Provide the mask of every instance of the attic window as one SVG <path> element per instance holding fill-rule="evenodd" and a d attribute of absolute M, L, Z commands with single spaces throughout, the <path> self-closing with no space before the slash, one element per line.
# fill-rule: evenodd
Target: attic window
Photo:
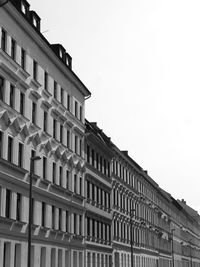
<path fill-rule="evenodd" d="M 21 10 L 26 16 L 28 12 L 28 5 L 24 2 L 22 0 L 21 5 Z"/>
<path fill-rule="evenodd" d="M 60 59 L 61 58 L 63 58 L 63 51 L 60 47 L 59 52 Z"/>
<path fill-rule="evenodd" d="M 38 22 L 36 17 L 33 16 L 33 24 L 36 28 L 38 26 Z"/>

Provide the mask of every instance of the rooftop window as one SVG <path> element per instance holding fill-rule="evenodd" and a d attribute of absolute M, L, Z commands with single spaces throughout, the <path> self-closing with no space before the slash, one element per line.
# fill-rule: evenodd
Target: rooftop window
<path fill-rule="evenodd" d="M 29 10 L 29 6 L 28 2 L 24 1 L 21 1 L 21 11 L 26 15 L 27 15 Z"/>

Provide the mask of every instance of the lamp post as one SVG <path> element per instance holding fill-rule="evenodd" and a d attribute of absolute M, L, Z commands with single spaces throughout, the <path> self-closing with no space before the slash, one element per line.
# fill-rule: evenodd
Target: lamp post
<path fill-rule="evenodd" d="M 134 263 L 133 250 L 133 244 L 134 240 L 133 233 L 134 233 L 133 228 L 133 218 L 135 211 L 135 209 L 131 209 L 130 214 L 130 224 L 131 230 L 130 228 L 131 240 L 131 267 L 134 267 Z"/>
<path fill-rule="evenodd" d="M 174 267 L 174 248 L 173 237 L 173 233 L 175 230 L 176 229 L 171 229 L 171 239 L 172 243 L 171 246 L 172 260 L 172 267 Z"/>
<path fill-rule="evenodd" d="M 0 7 L 2 7 L 9 2 L 7 1 L 9 0 L 0 0 Z"/>
<path fill-rule="evenodd" d="M 32 218 L 32 176 L 34 172 L 34 162 L 41 159 L 39 156 L 35 156 L 30 158 L 30 172 L 29 191 L 29 213 L 28 230 L 28 254 L 27 267 L 31 267 L 31 234 Z"/>

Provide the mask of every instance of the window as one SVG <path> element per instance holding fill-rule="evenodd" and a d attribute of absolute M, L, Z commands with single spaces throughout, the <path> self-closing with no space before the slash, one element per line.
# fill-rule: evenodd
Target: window
<path fill-rule="evenodd" d="M 57 99 L 57 83 L 58 82 L 54 81 L 54 98 Z"/>
<path fill-rule="evenodd" d="M 15 244 L 15 250 L 14 263 L 14 267 L 21 267 L 21 244 Z"/>
<path fill-rule="evenodd" d="M 44 113 L 44 117 L 43 124 L 43 128 L 44 132 L 47 132 L 48 120 L 48 114 L 45 110 Z"/>
<path fill-rule="evenodd" d="M 69 186 L 69 170 L 66 170 L 66 187 L 68 190 Z"/>
<path fill-rule="evenodd" d="M 64 105 L 64 90 L 65 89 L 61 88 L 61 104 Z"/>
<path fill-rule="evenodd" d="M 12 162 L 13 158 L 13 138 L 9 136 L 8 137 L 8 151 L 7 160 L 10 162 Z"/>
<path fill-rule="evenodd" d="M 70 231 L 69 230 L 69 226 L 68 224 L 69 216 L 68 211 L 66 211 L 66 232 Z"/>
<path fill-rule="evenodd" d="M 18 158 L 18 165 L 19 167 L 23 167 L 23 152 L 24 154 L 23 144 L 21 143 L 19 143 Z"/>
<path fill-rule="evenodd" d="M 78 117 L 78 103 L 79 102 L 75 101 L 75 117 Z"/>
<path fill-rule="evenodd" d="M 0 131 L 0 157 L 4 156 L 3 155 L 3 132 Z"/>
<path fill-rule="evenodd" d="M 40 267 L 42 267 L 46 266 L 46 249 L 47 248 L 43 247 L 41 249 L 40 263 Z"/>
<path fill-rule="evenodd" d="M 63 125 L 60 124 L 60 142 L 63 143 Z"/>
<path fill-rule="evenodd" d="M 100 170 L 102 173 L 102 160 L 103 160 L 101 155 L 100 158 Z"/>
<path fill-rule="evenodd" d="M 57 120 L 53 119 L 53 136 L 56 140 L 56 121 Z"/>
<path fill-rule="evenodd" d="M 79 235 L 82 235 L 82 217 L 83 216 L 79 215 Z"/>
<path fill-rule="evenodd" d="M 11 244 L 7 242 L 5 242 L 3 246 L 3 267 L 6 267 L 10 266 L 11 262 Z"/>
<path fill-rule="evenodd" d="M 38 64 L 34 59 L 33 62 L 33 76 L 34 80 L 37 80 L 38 76 Z"/>
<path fill-rule="evenodd" d="M 71 131 L 67 130 L 67 148 L 70 148 L 70 132 Z"/>
<path fill-rule="evenodd" d="M 106 168 L 107 170 L 106 166 L 107 168 L 106 164 L 106 160 L 104 158 L 104 174 L 106 174 Z"/>
<path fill-rule="evenodd" d="M 74 150 L 76 154 L 78 151 L 78 138 L 75 134 L 75 148 L 74 149 L 76 150 Z"/>
<path fill-rule="evenodd" d="M 82 195 L 82 177 L 80 177 L 79 184 L 79 194 Z"/>
<path fill-rule="evenodd" d="M 59 208 L 59 219 L 58 217 L 59 221 L 59 230 L 62 230 L 62 210 L 63 209 Z"/>
<path fill-rule="evenodd" d="M 82 114 L 83 116 L 82 111 L 82 106 L 80 106 L 80 112 L 79 117 L 80 115 L 79 119 L 80 117 L 80 121 L 82 121 Z"/>
<path fill-rule="evenodd" d="M 29 9 L 26 3 L 22 1 L 21 2 L 21 10 L 26 16 L 28 12 L 28 10 Z"/>
<path fill-rule="evenodd" d="M 56 207 L 52 206 L 52 229 L 55 229 L 55 208 Z"/>
<path fill-rule="evenodd" d="M 33 158 L 37 155 L 36 154 L 35 150 L 31 150 L 31 158 Z M 35 161 L 32 161 L 32 172 L 35 173 Z M 31 170 L 31 165 L 30 167 Z M 31 164 L 31 162 L 29 163 Z"/>
<path fill-rule="evenodd" d="M 26 53 L 24 49 L 22 47 L 21 50 L 21 65 L 22 69 L 24 69 L 25 71 L 26 67 Z"/>
<path fill-rule="evenodd" d="M 99 155 L 100 154 L 96 153 L 96 165 L 97 171 L 99 168 Z"/>
<path fill-rule="evenodd" d="M 53 180 L 53 183 L 56 183 L 56 164 L 57 163 L 53 162 L 53 178 L 52 176 Z"/>
<path fill-rule="evenodd" d="M 91 182 L 87 181 L 87 198 L 90 199 L 90 183 Z"/>
<path fill-rule="evenodd" d="M 95 159 L 94 154 L 95 156 L 94 149 L 92 149 L 92 150 L 92 166 L 94 166 Z"/>
<path fill-rule="evenodd" d="M 6 201 L 5 206 L 6 204 L 5 209 L 5 216 L 6 218 L 10 218 L 11 213 L 10 215 L 11 207 L 11 191 L 8 189 L 6 189 Z"/>
<path fill-rule="evenodd" d="M 13 39 L 11 39 L 11 57 L 14 61 L 16 58 L 16 41 Z"/>
<path fill-rule="evenodd" d="M 44 77 L 44 89 L 48 91 L 48 74 L 45 70 Z"/>
<path fill-rule="evenodd" d="M 76 230 L 77 220 L 77 214 L 74 213 L 74 234 L 77 234 L 77 228 Z"/>
<path fill-rule="evenodd" d="M 77 193 L 77 185 L 76 187 L 77 183 L 77 176 L 78 175 L 74 174 L 74 192 Z"/>
<path fill-rule="evenodd" d="M 0 99 L 3 100 L 4 100 L 4 79 L 1 75 L 0 77 Z"/>
<path fill-rule="evenodd" d="M 110 177 L 110 162 L 108 162 L 107 171 L 108 169 L 108 177 Z"/>
<path fill-rule="evenodd" d="M 20 92 L 20 114 L 24 115 L 25 111 L 25 97 L 24 93 Z"/>
<path fill-rule="evenodd" d="M 45 226 L 45 204 L 46 203 L 42 202 L 42 208 L 41 221 L 41 226 Z"/>
<path fill-rule="evenodd" d="M 14 101 L 15 99 L 15 89 L 14 85 L 10 84 L 10 107 L 14 109 L 15 105 Z"/>
<path fill-rule="evenodd" d="M 6 47 L 7 43 L 6 40 L 7 36 L 7 32 L 3 29 L 2 28 L 1 41 L 1 49 L 6 52 Z"/>
<path fill-rule="evenodd" d="M 35 124 L 36 124 L 36 109 L 37 107 L 35 102 L 32 102 L 32 123 Z"/>
<path fill-rule="evenodd" d="M 90 218 L 87 218 L 87 236 L 90 236 Z"/>
<path fill-rule="evenodd" d="M 87 162 L 90 163 L 90 148 L 88 144 L 87 147 Z"/>
<path fill-rule="evenodd" d="M 17 196 L 16 203 L 17 201 L 16 205 L 17 203 L 16 214 L 16 220 L 19 221 L 21 220 L 21 194 L 19 193 L 17 193 Z"/>
<path fill-rule="evenodd" d="M 79 155 L 82 156 L 82 139 L 80 139 L 79 142 Z"/>
<path fill-rule="evenodd" d="M 45 157 L 43 157 L 43 179 L 44 179 L 48 178 L 46 177 L 47 175 L 47 158 Z"/>
<path fill-rule="evenodd" d="M 62 166 L 60 166 L 59 171 L 59 176 L 60 186 L 62 186 L 63 170 Z"/>
<path fill-rule="evenodd" d="M 71 109 L 71 97 L 68 93 L 67 98 L 67 108 L 69 112 Z"/>

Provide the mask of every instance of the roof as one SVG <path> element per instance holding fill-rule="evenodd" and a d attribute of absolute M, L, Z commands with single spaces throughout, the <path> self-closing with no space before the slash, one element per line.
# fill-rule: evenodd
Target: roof
<path fill-rule="evenodd" d="M 186 204 L 187 203 L 183 200 L 177 200 L 177 201 L 179 204 L 189 215 L 191 217 L 195 220 L 198 221 L 200 221 L 200 216 L 197 211 L 192 208 Z"/>
<path fill-rule="evenodd" d="M 31 14 L 33 13 L 37 16 L 39 20 L 39 25 L 40 23 L 40 18 L 36 12 L 32 10 L 29 10 L 30 4 L 25 0 L 22 1 L 28 6 L 28 9 L 27 14 L 24 14 L 21 9 L 21 1 L 23 0 L 11 0 L 9 1 L 23 17 L 38 35 L 49 47 L 50 49 L 60 61 L 62 65 L 64 65 L 67 71 L 69 71 L 72 75 L 72 76 L 79 84 L 83 89 L 84 92 L 83 93 L 85 97 L 88 97 L 92 94 L 80 79 L 73 71 L 70 65 L 69 67 L 59 55 L 54 48 L 54 45 L 49 43 L 49 42 L 44 36 L 41 32 L 39 28 L 34 26 L 32 22 L 31 21 Z M 67 52 L 68 56 L 70 55 Z"/>

